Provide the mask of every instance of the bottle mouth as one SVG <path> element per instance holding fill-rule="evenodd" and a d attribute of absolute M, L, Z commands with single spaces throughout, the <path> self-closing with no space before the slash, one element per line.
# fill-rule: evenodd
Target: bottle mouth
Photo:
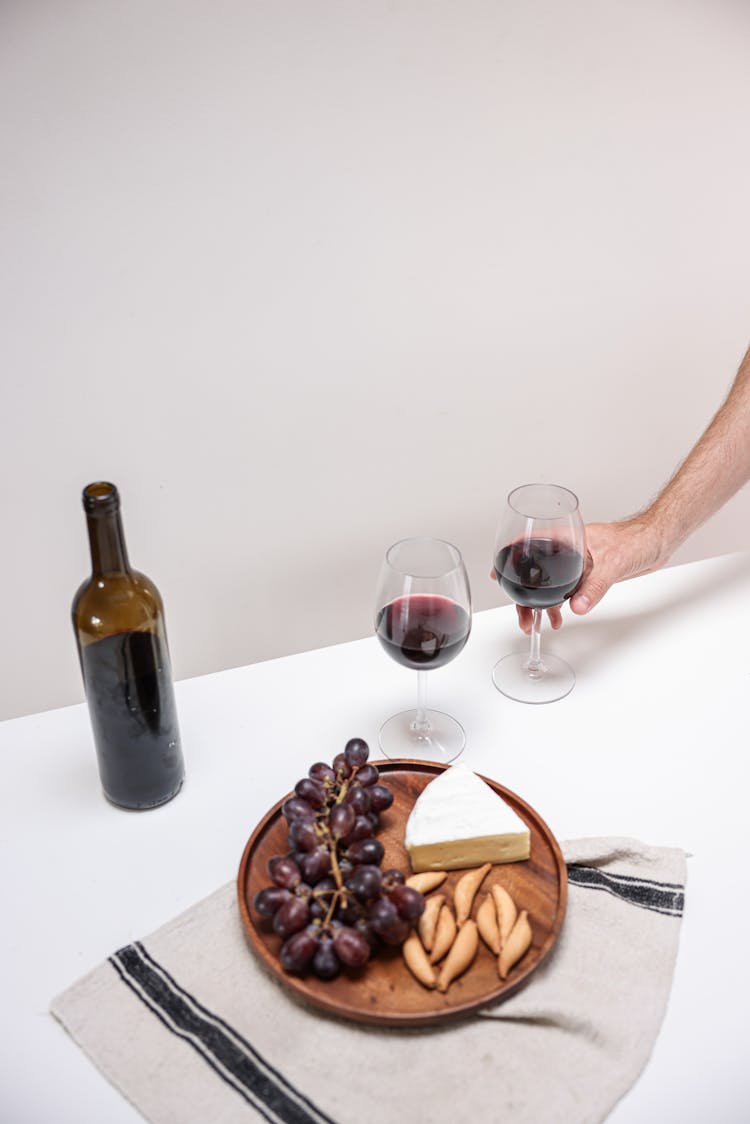
<path fill-rule="evenodd" d="M 109 482 L 99 481 L 88 484 L 83 490 L 82 495 L 83 508 L 87 514 L 108 514 L 118 510 L 120 506 L 120 498 L 116 486 Z"/>

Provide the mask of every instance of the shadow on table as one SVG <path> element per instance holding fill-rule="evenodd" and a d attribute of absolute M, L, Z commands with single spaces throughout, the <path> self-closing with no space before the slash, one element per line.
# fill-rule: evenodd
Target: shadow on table
<path fill-rule="evenodd" d="M 657 605 L 600 619 L 595 608 L 589 616 L 576 619 L 575 627 L 566 637 L 566 657 L 571 660 L 578 671 L 590 664 L 600 662 L 605 652 L 621 649 L 632 642 L 640 643 L 652 632 L 665 627 L 671 619 L 678 615 L 689 615 L 692 601 L 700 600 L 704 607 L 712 601 L 724 601 L 733 590 L 744 596 L 750 591 L 750 567 L 745 556 L 737 558 L 721 570 L 720 575 L 714 570 L 708 573 L 700 569 L 689 584 L 669 594 Z M 542 647 L 555 648 L 551 630 L 545 628 Z"/>

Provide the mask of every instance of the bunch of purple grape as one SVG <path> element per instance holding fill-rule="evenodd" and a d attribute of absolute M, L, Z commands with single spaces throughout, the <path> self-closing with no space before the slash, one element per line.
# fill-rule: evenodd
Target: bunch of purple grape
<path fill-rule="evenodd" d="M 302 973 L 310 969 L 319 979 L 333 979 L 342 967 L 361 968 L 382 944 L 401 945 L 424 910 L 424 895 L 405 885 L 404 875 L 396 869 L 381 871 L 384 846 L 375 837 L 380 814 L 394 802 L 391 790 L 378 782 L 378 769 L 368 762 L 369 749 L 365 740 L 353 738 L 330 764 L 315 763 L 281 808 L 288 825 L 289 854 L 271 857 L 266 867 L 273 884 L 256 893 L 253 905 L 261 916 L 271 920 L 275 932 L 283 939 L 279 957 L 286 971 Z"/>

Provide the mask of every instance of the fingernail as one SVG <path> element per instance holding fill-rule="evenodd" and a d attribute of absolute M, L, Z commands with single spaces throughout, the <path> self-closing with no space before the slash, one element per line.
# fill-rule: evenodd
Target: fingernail
<path fill-rule="evenodd" d="M 584 613 L 588 612 L 591 607 L 591 602 L 588 596 L 583 593 L 575 598 L 577 612 Z"/>

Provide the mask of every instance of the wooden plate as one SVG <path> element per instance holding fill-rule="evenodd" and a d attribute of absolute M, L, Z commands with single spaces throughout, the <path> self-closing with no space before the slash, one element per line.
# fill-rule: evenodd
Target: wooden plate
<path fill-rule="evenodd" d="M 332 981 L 320 981 L 311 974 L 303 976 L 288 974 L 281 966 L 277 956 L 282 941 L 251 906 L 256 892 L 270 883 L 266 870 L 267 860 L 274 855 L 287 853 L 287 826 L 280 809 L 286 796 L 259 823 L 245 847 L 237 878 L 239 906 L 248 942 L 269 971 L 297 997 L 330 1013 L 359 1022 L 406 1027 L 435 1024 L 464 1015 L 505 998 L 521 986 L 551 951 L 563 923 L 567 897 L 567 872 L 558 844 L 542 819 L 525 801 L 492 780 L 483 778 L 525 821 L 531 833 L 531 855 L 528 861 L 494 866 L 486 877 L 475 900 L 474 914 L 483 893 L 496 881 L 506 887 L 519 907 L 528 910 L 533 933 L 532 945 L 504 982 L 498 978 L 496 959 L 482 941 L 473 966 L 443 994 L 423 988 L 405 967 L 399 949 L 384 949 L 359 972 L 344 971 Z M 437 764 L 406 760 L 376 762 L 383 782 L 395 793 L 392 807 L 382 815 L 377 837 L 386 847 L 382 868 L 396 867 L 408 875 L 411 869 L 403 843 L 406 820 L 420 791 L 446 767 Z M 451 901 L 453 887 L 463 871 L 453 871 L 437 892 L 445 892 Z"/>

